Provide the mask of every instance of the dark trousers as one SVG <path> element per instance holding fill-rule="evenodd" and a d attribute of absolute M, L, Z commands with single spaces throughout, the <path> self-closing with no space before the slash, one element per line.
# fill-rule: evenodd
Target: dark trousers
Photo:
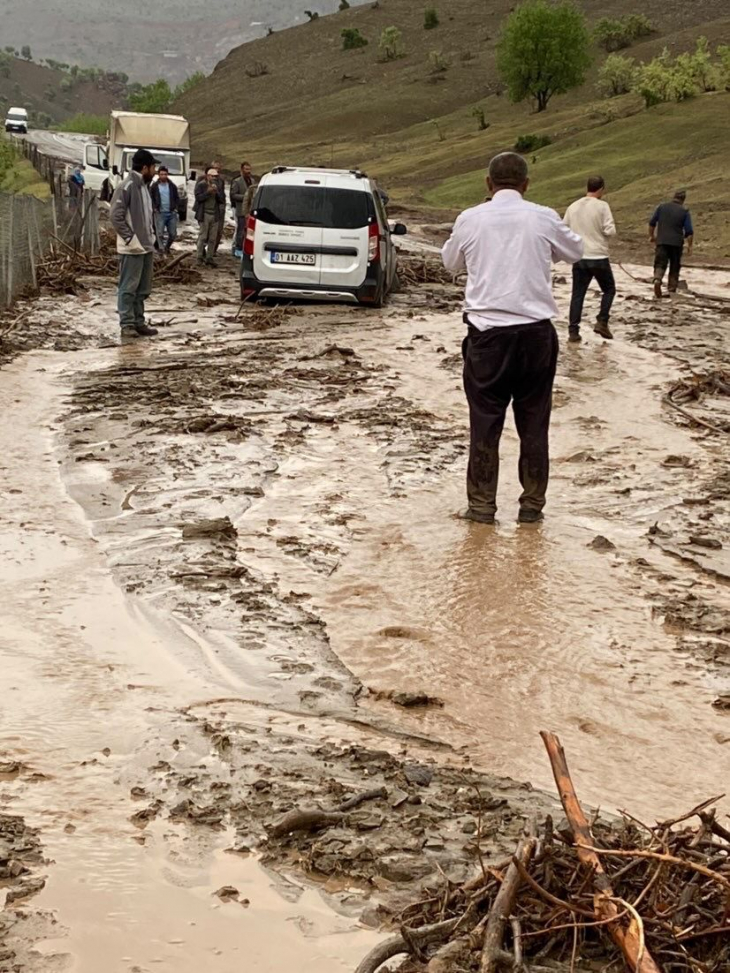
<path fill-rule="evenodd" d="M 470 411 L 471 444 L 467 478 L 469 509 L 486 514 L 495 514 L 499 472 L 499 445 L 508 406 L 512 402 L 517 431 L 520 439 L 519 478 L 523 488 L 520 504 L 523 509 L 538 511 L 544 508 L 549 476 L 549 430 L 552 402 L 552 392 L 558 357 L 558 336 L 550 321 L 503 327 L 495 327 L 481 333 L 464 316 L 469 329 L 463 345 L 464 361 L 464 384 Z"/>
<path fill-rule="evenodd" d="M 657 245 L 656 250 L 654 269 L 654 280 L 662 281 L 667 270 L 669 267 L 668 289 L 673 292 L 677 290 L 682 265 L 683 245 Z"/>
<path fill-rule="evenodd" d="M 247 217 L 238 215 L 234 243 L 234 250 L 242 251 L 243 247 L 243 242 L 245 237 L 246 231 Z"/>
<path fill-rule="evenodd" d="M 598 317 L 599 322 L 608 323 L 612 306 L 616 295 L 616 288 L 614 276 L 609 259 L 583 259 L 573 265 L 573 287 L 569 318 L 570 326 L 577 327 L 581 322 L 585 298 L 589 287 L 594 278 L 597 282 L 602 293 L 601 305 Z"/>
<path fill-rule="evenodd" d="M 141 254 L 121 255 L 119 261 L 118 309 L 121 328 L 134 328 L 145 324 L 145 301 L 150 296 L 152 289 L 154 258 L 153 252 Z"/>

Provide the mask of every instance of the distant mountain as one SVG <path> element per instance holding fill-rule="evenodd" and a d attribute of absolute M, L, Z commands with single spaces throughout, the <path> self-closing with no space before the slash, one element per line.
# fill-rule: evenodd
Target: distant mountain
<path fill-rule="evenodd" d="M 30 46 L 35 59 L 50 58 L 62 62 L 125 72 L 135 81 L 150 81 L 162 76 L 177 84 L 198 70 L 208 72 L 235 47 L 266 34 L 268 29 L 279 30 L 307 20 L 306 8 L 323 16 L 338 9 L 340 0 L 218 0 L 210 5 L 197 0 L 121 0 L 112 4 L 106 0 L 71 0 L 65 3 L 49 0 L 24 3 L 13 0 L 0 0 L 0 22 L 2 26 L 2 45 Z M 350 0 L 353 7 L 365 0 Z"/>

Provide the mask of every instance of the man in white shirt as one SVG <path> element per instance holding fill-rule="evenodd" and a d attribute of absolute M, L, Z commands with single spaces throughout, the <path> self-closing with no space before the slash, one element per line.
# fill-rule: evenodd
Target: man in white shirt
<path fill-rule="evenodd" d="M 491 160 L 487 181 L 492 200 L 461 213 L 442 252 L 444 264 L 451 272 L 467 272 L 464 319 L 469 331 L 464 342 L 464 384 L 470 411 L 471 443 L 467 478 L 468 508 L 464 518 L 484 523 L 494 523 L 499 469 L 499 445 L 507 409 L 511 400 L 521 444 L 519 475 L 523 490 L 520 500 L 519 522 L 532 523 L 542 520 L 549 475 L 549 430 L 553 386 L 558 354 L 558 338 L 551 319 L 558 313 L 552 292 L 552 261 L 576 262 L 583 256 L 583 241 L 565 225 L 555 211 L 523 200 L 529 183 L 527 162 L 519 155 L 508 151 Z"/>
<path fill-rule="evenodd" d="M 565 223 L 583 239 L 585 245 L 584 258 L 573 265 L 573 288 L 569 319 L 569 342 L 581 342 L 580 326 L 585 298 L 589 286 L 594 278 L 602 291 L 601 304 L 594 331 L 603 338 L 612 339 L 613 335 L 609 327 L 610 312 L 616 295 L 615 281 L 609 258 L 609 240 L 616 235 L 616 227 L 610 205 L 604 201 L 605 183 L 601 176 L 593 176 L 588 180 L 587 195 L 571 205 L 565 213 Z"/>

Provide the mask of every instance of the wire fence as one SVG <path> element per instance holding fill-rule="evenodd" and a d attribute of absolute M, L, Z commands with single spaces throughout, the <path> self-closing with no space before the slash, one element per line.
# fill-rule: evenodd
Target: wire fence
<path fill-rule="evenodd" d="M 38 291 L 38 269 L 48 253 L 62 246 L 93 255 L 99 254 L 100 243 L 98 194 L 87 190 L 76 197 L 69 194 L 65 163 L 41 153 L 36 146 L 24 141 L 21 150 L 47 182 L 51 191 L 51 199 L 43 200 L 24 194 L 0 193 L 0 307 L 8 307 L 20 297 Z"/>

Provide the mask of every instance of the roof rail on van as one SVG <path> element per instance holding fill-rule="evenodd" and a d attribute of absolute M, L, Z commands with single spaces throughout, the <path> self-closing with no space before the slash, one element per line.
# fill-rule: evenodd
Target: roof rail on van
<path fill-rule="evenodd" d="M 309 166 L 293 166 L 279 165 L 271 168 L 271 174 L 280 174 L 288 172 L 295 172 L 301 170 L 305 170 L 314 171 L 321 170 L 325 172 L 341 172 L 345 171 L 352 175 L 358 179 L 368 178 L 366 173 L 359 169 L 340 170 L 328 169 L 325 167 L 313 165 Z"/>

